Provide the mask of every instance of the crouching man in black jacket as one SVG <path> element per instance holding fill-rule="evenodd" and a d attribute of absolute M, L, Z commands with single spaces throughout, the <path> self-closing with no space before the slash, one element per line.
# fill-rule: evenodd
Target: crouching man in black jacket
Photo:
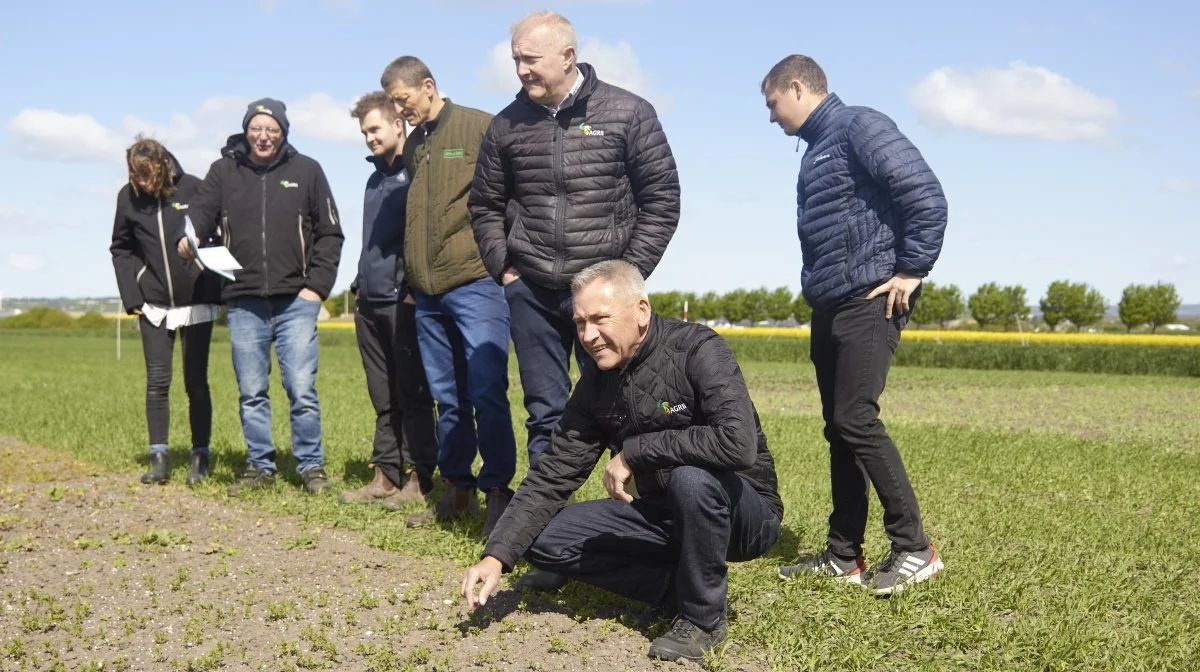
<path fill-rule="evenodd" d="M 773 461 L 739 367 L 726 341 L 707 327 L 653 315 L 639 269 L 623 260 L 595 263 L 572 280 L 574 319 L 581 344 L 591 356 L 552 436 L 552 445 L 528 474 L 488 541 L 482 560 L 466 572 L 461 592 L 471 607 L 484 604 L 522 555 L 535 567 L 516 586 L 544 590 L 557 589 L 571 577 L 634 599 L 647 601 L 677 615 L 670 632 L 652 642 L 649 651 L 651 658 L 700 660 L 726 638 L 727 562 L 750 560 L 763 554 L 777 541 L 783 511 Z M 612 499 L 562 505 L 586 481 L 607 446 L 613 450 L 602 480 Z M 631 478 L 635 481 L 638 499 L 624 491 Z"/>

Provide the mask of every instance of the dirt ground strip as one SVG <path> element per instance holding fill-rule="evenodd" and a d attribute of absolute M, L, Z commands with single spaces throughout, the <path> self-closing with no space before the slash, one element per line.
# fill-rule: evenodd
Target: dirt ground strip
<path fill-rule="evenodd" d="M 570 602 L 508 591 L 498 594 L 483 613 L 471 615 L 457 595 L 462 570 L 447 562 L 411 558 L 369 547 L 363 535 L 342 530 L 307 528 L 301 518 L 268 515 L 228 502 L 195 497 L 183 486 L 146 487 L 36 447 L 0 438 L 0 670 L 687 670 L 703 666 L 651 661 L 644 656 L 652 631 L 644 614 L 574 614 Z"/>

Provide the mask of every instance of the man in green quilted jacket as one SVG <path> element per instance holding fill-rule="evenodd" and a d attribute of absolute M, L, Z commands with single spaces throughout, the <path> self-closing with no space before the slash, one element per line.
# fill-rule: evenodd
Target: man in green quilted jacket
<path fill-rule="evenodd" d="M 509 309 L 502 287 L 486 272 L 470 223 L 467 204 L 479 149 L 492 116 L 479 110 L 454 104 L 441 96 L 429 68 L 417 57 L 402 56 L 386 66 L 380 83 L 394 103 L 397 112 L 413 128 L 404 146 L 404 159 L 411 182 L 408 198 L 404 252 L 406 279 L 415 299 L 419 347 L 432 394 L 438 406 L 438 466 L 449 488 L 431 510 L 411 516 L 408 523 L 415 525 L 435 521 L 447 522 L 471 516 L 478 510 L 477 489 L 485 492 L 487 513 L 481 536 L 486 539 L 511 499 L 516 453 L 508 396 Z M 472 462 L 478 453 L 484 462 L 478 475 L 472 474 Z"/>

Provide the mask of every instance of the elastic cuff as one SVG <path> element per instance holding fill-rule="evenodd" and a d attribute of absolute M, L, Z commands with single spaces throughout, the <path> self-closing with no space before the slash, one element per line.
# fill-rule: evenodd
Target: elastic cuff
<path fill-rule="evenodd" d="M 168 446 L 165 444 L 151 444 L 149 451 L 152 454 L 159 453 L 166 454 L 168 451 Z"/>
<path fill-rule="evenodd" d="M 194 446 L 190 452 L 194 455 L 208 455 L 210 452 L 209 446 Z"/>

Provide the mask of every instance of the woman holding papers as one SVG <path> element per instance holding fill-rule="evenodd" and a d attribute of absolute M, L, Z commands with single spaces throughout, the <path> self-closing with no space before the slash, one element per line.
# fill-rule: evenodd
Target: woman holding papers
<path fill-rule="evenodd" d="M 141 477 L 142 484 L 162 484 L 168 480 L 169 391 L 171 382 L 173 349 L 177 334 L 182 345 L 184 382 L 189 401 L 192 450 L 187 482 L 189 486 L 207 477 L 211 428 L 211 403 L 207 374 L 213 320 L 217 317 L 220 292 L 220 279 L 209 273 L 203 273 L 197 264 L 184 261 L 172 243 L 183 229 L 189 201 L 201 180 L 185 173 L 176 158 L 157 141 L 140 137 L 127 151 L 128 183 L 119 191 L 110 250 L 122 302 L 127 314 L 138 315 L 147 372 L 146 404 L 151 470 Z"/>

